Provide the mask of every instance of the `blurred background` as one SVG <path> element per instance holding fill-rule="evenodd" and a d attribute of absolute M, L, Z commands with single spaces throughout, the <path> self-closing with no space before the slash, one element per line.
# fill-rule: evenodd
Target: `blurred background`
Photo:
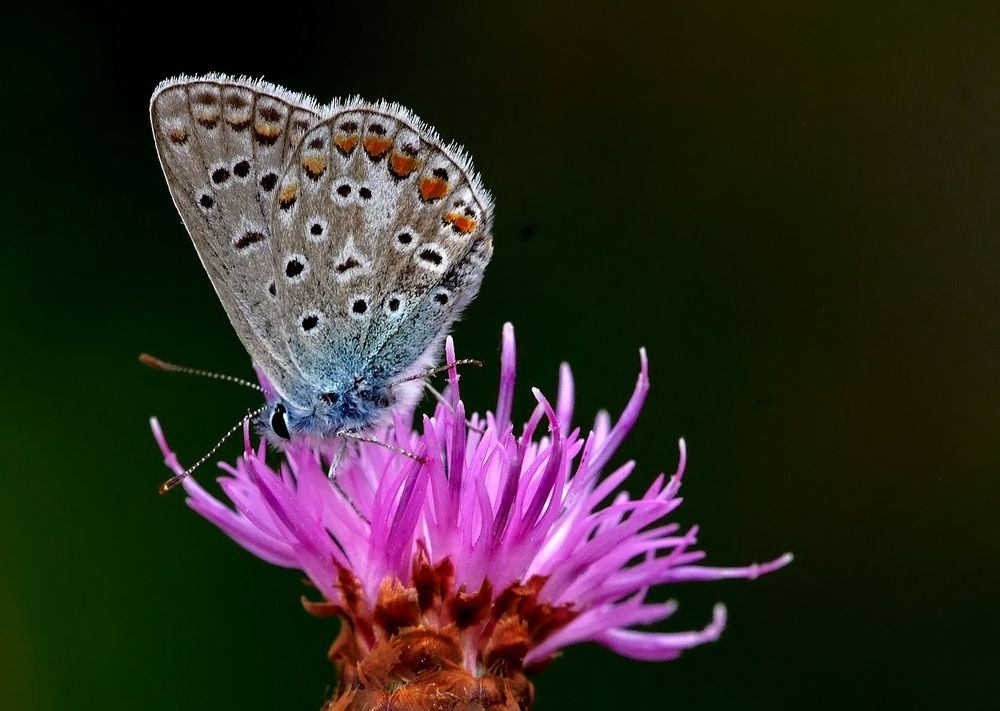
<path fill-rule="evenodd" d="M 519 337 L 521 416 L 533 384 L 553 393 L 560 361 L 571 361 L 578 380 L 578 415 L 620 410 L 632 389 L 641 345 L 649 348 L 654 390 L 623 455 L 639 462 L 634 488 L 675 467 L 677 437 L 687 438 L 691 460 L 677 521 L 698 524 L 710 565 L 739 565 L 795 551 L 794 565 L 762 580 L 681 586 L 658 592 L 682 605 L 663 630 L 701 628 L 718 600 L 729 606 L 730 623 L 721 640 L 664 665 L 626 661 L 598 647 L 575 647 L 537 678 L 538 709 L 671 708 L 989 707 L 996 703 L 1000 440 L 1000 281 L 1000 12 L 996 3 L 750 3 L 382 4 L 146 7 L 135 14 L 69 5 L 12 9 L 3 28 L 5 169 L 2 303 L 3 459 L 0 495 L 0 706 L 12 709 L 319 709 L 334 678 L 324 656 L 337 627 L 302 612 L 300 577 L 257 561 L 187 509 L 180 494 L 161 498 L 155 489 L 168 474 L 148 430 L 147 417 L 158 414 L 183 462 L 199 457 L 256 399 L 240 389 L 145 370 L 135 360 L 139 352 L 244 376 L 252 372 L 168 196 L 148 125 L 148 96 L 163 77 L 212 71 L 259 76 L 326 100 L 350 94 L 401 101 L 471 152 L 496 200 L 495 255 L 479 297 L 455 331 L 460 353 L 488 362 L 462 381 L 468 405 L 483 409 L 494 399 L 500 326 L 512 319 Z"/>

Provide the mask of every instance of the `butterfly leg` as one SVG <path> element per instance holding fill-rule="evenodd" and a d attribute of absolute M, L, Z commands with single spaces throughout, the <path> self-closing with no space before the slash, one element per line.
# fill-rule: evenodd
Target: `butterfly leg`
<path fill-rule="evenodd" d="M 442 393 L 432 386 L 429 382 L 425 382 L 424 385 L 428 392 L 453 414 L 456 414 L 453 405 L 446 399 Z M 486 429 L 474 423 L 466 417 L 465 423 L 468 428 L 480 434 L 485 434 Z"/>
<path fill-rule="evenodd" d="M 421 373 L 402 378 L 389 383 L 389 388 L 399 384 L 415 380 L 432 377 L 437 374 L 462 365 L 472 365 L 478 367 L 483 367 L 483 362 L 476 359 L 459 359 L 454 362 L 435 367 Z"/>
<path fill-rule="evenodd" d="M 346 441 L 341 441 L 338 445 L 327 474 L 330 481 L 340 488 L 336 483 L 336 474 L 346 453 L 347 443 Z"/>
<path fill-rule="evenodd" d="M 343 438 L 377 445 L 426 465 L 426 459 L 417 454 L 372 437 L 365 436 L 355 431 L 345 430 L 336 432 L 336 436 Z"/>
<path fill-rule="evenodd" d="M 369 519 L 363 514 L 351 498 L 337 480 L 336 475 L 343 460 L 348 446 L 348 440 L 343 440 L 335 453 L 327 474 L 328 478 L 330 482 L 340 495 L 351 507 L 357 516 L 366 523 L 370 523 Z"/>

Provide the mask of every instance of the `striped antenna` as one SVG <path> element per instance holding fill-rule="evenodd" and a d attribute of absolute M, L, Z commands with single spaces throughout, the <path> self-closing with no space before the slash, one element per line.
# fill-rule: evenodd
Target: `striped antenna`
<path fill-rule="evenodd" d="M 162 360 L 146 353 L 142 353 L 139 357 L 139 362 L 155 370 L 188 374 L 234 383 L 263 393 L 263 389 L 260 385 L 238 377 L 179 365 Z"/>
<path fill-rule="evenodd" d="M 223 444 L 236 432 L 243 428 L 247 422 L 261 414 L 268 407 L 266 404 L 254 410 L 249 412 L 235 425 L 204 455 L 194 464 L 181 473 L 167 480 L 160 486 L 159 491 L 161 494 L 165 494 L 177 486 L 216 453 Z"/>

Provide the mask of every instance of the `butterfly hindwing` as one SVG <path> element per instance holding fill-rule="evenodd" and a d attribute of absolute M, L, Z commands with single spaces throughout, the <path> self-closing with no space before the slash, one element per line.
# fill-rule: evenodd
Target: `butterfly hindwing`
<path fill-rule="evenodd" d="M 279 181 L 288 159 L 305 133 L 320 120 L 318 107 L 311 100 L 263 83 L 219 77 L 181 78 L 162 83 L 151 100 L 151 119 L 157 150 L 172 196 L 224 308 L 252 359 L 266 370 L 277 385 L 294 377 L 278 315 L 273 273 L 271 217 Z"/>
<path fill-rule="evenodd" d="M 394 105 L 354 103 L 343 106 L 308 132 L 290 158 L 280 184 L 272 222 L 273 250 L 277 278 L 278 317 L 286 334 L 288 353 L 306 379 L 321 383 L 334 364 L 377 375 L 396 376 L 412 368 L 439 342 L 451 323 L 476 293 L 491 252 L 492 202 L 460 147 L 443 146 L 433 131 L 406 110 Z"/>

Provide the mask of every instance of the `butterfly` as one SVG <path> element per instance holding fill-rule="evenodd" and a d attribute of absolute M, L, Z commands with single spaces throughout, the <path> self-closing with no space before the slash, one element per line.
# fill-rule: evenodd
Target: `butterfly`
<path fill-rule="evenodd" d="M 387 421 L 393 409 L 414 403 L 420 393 L 419 377 L 436 361 L 450 326 L 476 294 L 492 252 L 493 201 L 462 147 L 444 143 L 433 129 L 399 104 L 350 99 L 320 106 L 314 99 L 266 82 L 213 74 L 165 80 L 153 93 L 150 110 L 156 149 L 172 198 L 231 323 L 255 365 L 266 375 L 265 403 L 253 416 L 270 443 L 280 446 L 303 439 L 318 444 L 339 436 L 357 436 Z"/>

